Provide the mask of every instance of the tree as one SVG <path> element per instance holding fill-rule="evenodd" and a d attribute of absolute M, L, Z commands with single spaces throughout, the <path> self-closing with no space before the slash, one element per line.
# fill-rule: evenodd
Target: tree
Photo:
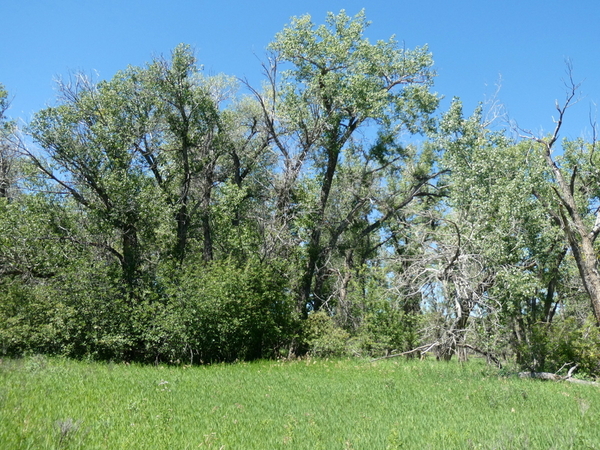
<path fill-rule="evenodd" d="M 263 95 L 253 90 L 263 110 L 264 125 L 279 155 L 282 166 L 275 186 L 276 216 L 282 228 L 300 226 L 295 232 L 304 236 L 298 243 L 305 250 L 299 283 L 298 307 L 305 315 L 308 309 L 319 310 L 328 298 L 326 286 L 330 273 L 327 263 L 338 248 L 343 235 L 358 221 L 363 221 L 362 237 L 376 233 L 391 216 L 423 191 L 433 175 L 426 171 L 409 181 L 410 187 L 389 204 L 382 200 L 378 205 L 381 209 L 379 220 L 372 220 L 373 193 L 383 185 L 381 175 L 384 170 L 392 171 L 405 161 L 404 147 L 397 145 L 396 139 L 402 130 L 415 133 L 428 131 L 432 124 L 429 114 L 436 108 L 439 99 L 428 91 L 433 79 L 432 60 L 426 48 L 405 50 L 393 39 L 372 44 L 363 36 L 368 24 L 363 11 L 352 18 L 342 11 L 337 15 L 329 13 L 325 25 L 315 27 L 309 15 L 293 19 L 269 47 L 274 54 L 267 69 L 269 88 Z M 355 165 L 361 173 L 360 184 L 373 187 L 368 194 L 363 188 L 360 195 L 344 193 L 338 190 L 343 184 L 339 167 Z M 378 128 L 379 139 L 375 145 L 362 145 L 357 138 L 359 130 L 367 131 Z M 283 73 L 281 79 L 278 74 L 278 64 L 290 64 L 291 68 Z"/>
<path fill-rule="evenodd" d="M 484 121 L 481 107 L 470 117 L 464 118 L 460 101 L 455 100 L 441 121 L 438 141 L 445 149 L 442 165 L 449 170 L 445 180 L 449 193 L 443 208 L 433 218 L 438 224 L 430 234 L 431 246 L 424 266 L 417 263 L 415 269 L 422 271 L 423 285 L 432 286 L 428 310 L 437 312 L 435 331 L 432 335 L 438 342 L 436 349 L 439 356 L 447 359 L 457 352 L 464 357 L 464 345 L 475 346 L 487 354 L 496 350 L 494 342 L 475 330 L 493 327 L 493 332 L 485 332 L 496 339 L 503 337 L 503 345 L 507 345 L 507 329 L 512 330 L 514 347 L 517 352 L 528 343 L 538 323 L 551 323 L 559 305 L 569 293 L 565 285 L 566 248 L 559 230 L 532 193 L 534 189 L 546 193 L 549 189 L 547 169 L 542 161 L 531 156 L 529 146 L 516 143 L 502 130 L 493 132 Z"/>
<path fill-rule="evenodd" d="M 84 208 L 92 222 L 88 224 L 93 237 L 86 244 L 103 248 L 120 262 L 123 279 L 130 290 L 136 287 L 142 262 L 142 252 L 139 231 L 145 224 L 149 230 L 156 215 L 145 199 L 153 197 L 144 169 L 137 160 L 135 150 L 137 144 L 142 141 L 148 131 L 143 120 L 127 101 L 131 96 L 129 80 L 119 75 L 111 82 L 103 82 L 96 85 L 84 75 L 76 75 L 70 83 L 63 83 L 59 85 L 63 103 L 56 107 L 49 107 L 36 114 L 30 126 L 32 136 L 48 155 L 47 160 L 28 150 L 28 155 L 41 173 Z M 118 243 L 113 240 L 116 232 L 118 236 Z"/>
<path fill-rule="evenodd" d="M 557 156 L 556 152 L 559 136 L 567 110 L 574 102 L 579 86 L 574 83 L 572 76 L 572 70 L 569 65 L 568 70 L 569 77 L 567 96 L 563 105 L 556 105 L 558 115 L 553 133 L 545 138 L 534 137 L 530 132 L 526 137 L 535 144 L 532 149 L 544 162 L 550 174 L 552 183 L 551 192 L 546 193 L 534 188 L 533 193 L 562 231 L 574 258 L 584 287 L 590 298 L 593 312 L 597 322 L 600 323 L 600 273 L 598 269 L 598 254 L 595 245 L 600 229 L 600 209 L 598 205 L 600 198 L 600 170 L 596 147 L 595 126 L 592 142 L 574 141 L 563 140 L 563 156 Z"/>
<path fill-rule="evenodd" d="M 216 179 L 217 164 L 224 152 L 220 139 L 217 100 L 210 90 L 210 82 L 199 75 L 195 59 L 188 46 L 179 46 L 173 52 L 171 61 L 157 59 L 146 68 L 132 67 L 115 75 L 112 80 L 95 84 L 84 75 L 76 75 L 70 83 L 61 83 L 62 104 L 40 111 L 30 125 L 32 136 L 48 155 L 46 160 L 29 150 L 28 155 L 41 172 L 87 211 L 90 216 L 96 237 L 85 243 L 103 248 L 120 262 L 124 282 L 132 290 L 143 277 L 143 266 L 150 270 L 161 257 L 174 257 L 180 264 L 186 256 L 190 233 L 198 218 L 201 223 L 204 260 L 212 259 L 212 237 L 209 219 L 211 195 Z M 116 232 L 120 242 L 113 241 Z"/>
<path fill-rule="evenodd" d="M 286 280 L 275 257 L 258 259 L 254 254 L 260 249 L 260 225 L 268 209 L 264 187 L 272 161 L 268 148 L 269 141 L 259 124 L 256 100 L 235 98 L 236 83 L 230 76 L 203 77 L 189 45 L 175 48 L 170 59 L 158 58 L 144 67 L 130 67 L 106 81 L 95 82 L 80 73 L 59 85 L 60 103 L 37 113 L 28 128 L 39 148 L 22 148 L 33 169 L 27 181 L 23 202 L 11 206 L 12 215 L 0 218 L 1 225 L 18 222 L 11 235 L 0 236 L 0 262 L 10 264 L 10 274 L 1 267 L 0 274 L 44 279 L 15 284 L 0 314 L 7 326 L 0 328 L 0 337 L 11 353 L 38 349 L 66 354 L 142 360 L 199 355 L 207 360 L 249 358 L 270 354 L 286 342 L 289 331 L 282 326 L 290 322 Z M 15 339 L 43 323 L 54 324 L 30 339 Z M 225 328 L 231 332 L 216 345 L 213 337 Z M 201 293 L 190 280 L 210 280 Z M 232 276 L 224 289 L 218 288 L 218 276 Z M 234 287 L 243 275 L 246 295 Z M 247 345 L 246 351 L 232 340 L 232 333 Z"/>
<path fill-rule="evenodd" d="M 155 181 L 163 190 L 174 210 L 177 227 L 174 254 L 180 264 L 184 260 L 195 211 L 199 209 L 203 242 L 203 260 L 208 261 L 213 258 L 213 240 L 210 222 L 210 208 L 212 191 L 217 177 L 217 165 L 224 154 L 224 146 L 220 143 L 218 102 L 225 100 L 210 94 L 211 88 L 220 96 L 229 86 L 217 86 L 215 82 L 202 77 L 193 54 L 188 46 L 180 45 L 174 50 L 170 61 L 157 58 L 141 76 L 147 83 L 144 87 L 148 95 L 156 95 L 157 120 L 162 126 L 158 133 L 164 141 L 159 144 L 146 140 L 139 145 L 139 152 L 146 160 L 155 177 Z M 220 79 L 221 84 L 232 82 Z"/>

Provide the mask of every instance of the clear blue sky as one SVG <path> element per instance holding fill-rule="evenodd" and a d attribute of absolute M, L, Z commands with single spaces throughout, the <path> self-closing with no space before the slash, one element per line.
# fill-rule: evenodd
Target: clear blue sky
<path fill-rule="evenodd" d="M 344 9 L 352 16 L 364 7 L 372 25 L 368 30 L 369 39 L 387 39 L 393 34 L 409 48 L 428 43 L 434 58 L 438 75 L 435 90 L 448 98 L 459 96 L 469 110 L 493 94 L 501 76 L 500 100 L 522 128 L 549 131 L 553 129 L 554 101 L 564 99 L 565 58 L 572 59 L 575 79 L 583 82 L 581 101 L 568 112 L 564 136 L 578 137 L 590 130 L 588 116 L 596 112 L 595 103 L 600 103 L 600 1 L 596 0 L 377 0 L 365 1 L 309 0 L 305 1 L 187 0 L 102 0 L 0 0 L 0 9 L 3 37 L 0 41 L 0 79 L 14 98 L 9 115 L 28 121 L 34 112 L 54 102 L 53 79 L 73 71 L 97 72 L 102 80 L 129 65 L 142 65 L 156 55 L 166 54 L 180 42 L 191 44 L 209 75 L 220 72 L 246 78 L 258 85 L 261 78 L 260 61 L 266 46 L 293 15 L 311 14 L 315 23 L 322 23 L 327 12 Z"/>

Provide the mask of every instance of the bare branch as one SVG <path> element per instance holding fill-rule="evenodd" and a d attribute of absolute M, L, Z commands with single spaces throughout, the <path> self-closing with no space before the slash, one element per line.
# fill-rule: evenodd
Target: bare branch
<path fill-rule="evenodd" d="M 411 350 L 400 353 L 393 354 L 384 356 L 379 358 L 372 359 L 371 362 L 379 361 L 380 360 L 398 357 L 408 355 L 419 351 L 423 354 L 427 353 L 433 348 L 440 345 L 438 341 L 430 344 L 423 345 Z"/>

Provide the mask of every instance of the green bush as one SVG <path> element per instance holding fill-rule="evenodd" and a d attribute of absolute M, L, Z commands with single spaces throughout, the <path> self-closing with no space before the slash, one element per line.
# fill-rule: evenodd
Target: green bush
<path fill-rule="evenodd" d="M 77 270 L 73 269 L 51 279 L 43 280 L 3 279 L 0 297 L 0 347 L 4 354 L 16 356 L 27 354 L 53 354 L 74 357 L 91 357 L 95 359 L 135 359 L 137 342 L 131 328 L 131 306 L 127 302 L 118 283 L 105 273 L 80 265 Z"/>
<path fill-rule="evenodd" d="M 322 310 L 317 312 L 309 314 L 303 325 L 303 338 L 309 353 L 314 356 L 325 357 L 338 357 L 346 355 L 347 351 L 347 346 L 350 334 L 335 324 L 333 318 Z"/>
<path fill-rule="evenodd" d="M 371 356 L 380 356 L 394 352 L 401 352 L 413 349 L 419 345 L 419 326 L 421 322 L 421 316 L 417 314 L 406 313 L 401 309 L 387 301 L 382 301 L 366 315 L 358 331 L 355 345 L 361 353 L 365 353 Z"/>
<path fill-rule="evenodd" d="M 276 356 L 281 348 L 287 346 L 291 340 L 290 332 L 294 327 L 293 306 L 287 290 L 287 283 L 274 267 L 251 261 L 243 265 L 239 265 L 232 261 L 227 260 L 194 266 L 184 271 L 177 277 L 176 284 L 169 289 L 169 303 L 158 327 L 164 331 L 164 337 L 160 351 L 171 360 L 175 359 L 202 362 L 246 360 Z"/>
<path fill-rule="evenodd" d="M 552 324 L 538 323 L 532 326 L 528 342 L 520 346 L 521 366 L 529 370 L 552 372 L 556 372 L 561 369 L 566 370 L 575 364 L 579 365 L 576 373 L 594 377 L 600 376 L 600 330 L 597 325 L 594 318 L 591 316 L 582 322 L 573 317 L 559 319 Z"/>
<path fill-rule="evenodd" d="M 0 348 L 3 355 L 18 355 L 39 353 L 54 354 L 64 353 L 64 343 L 67 339 L 68 332 L 65 324 L 73 314 L 73 311 L 64 304 L 56 301 L 52 298 L 46 298 L 40 294 L 42 289 L 27 285 L 19 280 L 9 280 L 5 279 L 0 286 Z"/>
<path fill-rule="evenodd" d="M 277 356 L 281 348 L 289 345 L 291 331 L 297 328 L 285 278 L 272 266 L 251 262 L 243 265 L 227 260 L 190 267 L 179 272 L 167 271 L 164 277 L 142 283 L 134 292 L 126 292 L 119 277 L 99 268 L 87 268 L 83 265 L 44 283 L 19 280 L 3 281 L 0 297 L 0 349 L 4 355 L 56 354 L 79 358 L 152 362 L 207 362 L 245 360 Z"/>
<path fill-rule="evenodd" d="M 62 355 L 77 358 L 87 358 L 103 360 L 149 360 L 152 344 L 143 340 L 152 338 L 151 331 L 160 314 L 156 314 L 158 303 L 150 304 L 145 301 L 134 304 L 116 287 L 106 282 L 100 287 L 82 275 L 77 283 L 71 284 L 61 277 L 62 284 L 57 282 L 40 285 L 17 285 L 6 291 L 0 299 L 0 348 L 3 354 L 14 356 L 33 354 Z"/>
<path fill-rule="evenodd" d="M 337 324 L 335 318 L 323 311 L 310 314 L 303 325 L 303 341 L 308 352 L 313 356 L 330 357 L 351 355 L 360 356 L 382 356 L 390 353 L 409 350 L 419 345 L 419 325 L 422 317 L 417 314 L 408 314 L 392 305 L 387 300 L 381 300 L 376 307 L 363 312 L 360 325 L 354 330 L 348 331 Z"/>

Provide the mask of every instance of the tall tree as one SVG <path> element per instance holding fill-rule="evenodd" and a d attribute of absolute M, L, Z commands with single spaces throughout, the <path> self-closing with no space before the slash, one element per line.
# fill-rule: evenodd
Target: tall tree
<path fill-rule="evenodd" d="M 219 145 L 219 121 L 218 102 L 224 99 L 210 93 L 212 82 L 215 94 L 222 95 L 226 87 L 219 88 L 214 82 L 202 77 L 194 56 L 189 46 L 179 45 L 173 52 L 170 60 L 156 59 L 144 73 L 147 92 L 156 96 L 157 116 L 161 124 L 160 135 L 165 141 L 159 144 L 146 140 L 139 147 L 139 152 L 147 161 L 155 176 L 155 180 L 165 192 L 174 209 L 177 226 L 174 254 L 181 263 L 185 257 L 194 213 L 199 209 L 202 232 L 203 258 L 207 261 L 213 259 L 213 240 L 210 222 L 210 207 L 212 191 L 216 180 L 217 165 L 224 151 L 223 145 Z"/>
<path fill-rule="evenodd" d="M 264 122 L 282 162 L 280 174 L 275 187 L 277 216 L 282 223 L 289 223 L 298 213 L 298 197 L 303 191 L 312 197 L 301 206 L 305 208 L 303 223 L 306 237 L 301 245 L 307 250 L 299 288 L 299 308 L 306 313 L 306 307 L 318 311 L 326 299 L 323 290 L 328 271 L 326 263 L 337 246 L 340 238 L 355 218 L 364 213 L 369 197 L 356 198 L 349 203 L 350 210 L 340 211 L 334 227 L 327 223 L 340 163 L 358 157 L 357 146 L 352 144 L 360 129 L 380 128 L 383 144 L 374 148 L 387 158 L 380 166 L 384 166 L 398 156 L 399 146 L 384 144 L 394 140 L 402 129 L 413 133 L 426 131 L 431 125 L 429 115 L 437 106 L 438 98 L 428 91 L 433 79 L 432 60 L 426 48 L 403 50 L 394 39 L 372 43 L 363 35 L 368 25 L 363 11 L 351 18 L 342 10 L 338 15 L 329 13 L 325 25 L 315 26 L 308 15 L 292 19 L 291 24 L 278 34 L 269 49 L 274 53 L 266 72 L 271 85 L 264 95 L 254 91 L 263 109 Z M 301 189 L 303 173 L 316 180 L 309 191 Z M 369 154 L 370 159 L 363 173 L 379 171 L 371 166 L 378 160 Z M 278 64 L 290 64 L 291 68 L 283 73 L 279 80 Z M 369 224 L 367 233 L 379 229 L 379 224 Z M 419 190 L 418 182 L 412 191 L 414 196 Z M 410 197 L 398 203 L 410 202 Z M 333 233 L 326 237 L 328 228 Z"/>
<path fill-rule="evenodd" d="M 204 260 L 212 259 L 212 239 L 208 220 L 210 197 L 215 179 L 216 164 L 221 153 L 217 144 L 219 114 L 215 98 L 209 91 L 208 82 L 200 76 L 190 47 L 180 46 L 173 51 L 171 60 L 158 59 L 145 68 L 131 67 L 107 81 L 95 83 L 83 75 L 76 75 L 71 82 L 59 84 L 62 104 L 39 111 L 30 125 L 32 136 L 47 155 L 47 160 L 30 151 L 28 155 L 41 172 L 86 210 L 99 234 L 91 245 L 102 247 L 119 260 L 122 269 L 123 279 L 130 288 L 134 288 L 142 276 L 142 265 L 156 264 L 158 258 L 173 255 L 180 263 L 186 255 L 193 214 L 199 209 L 203 232 Z M 173 241 L 172 250 L 165 248 L 164 242 Z M 114 241 L 114 233 L 118 234 L 119 242 Z"/>
<path fill-rule="evenodd" d="M 533 193 L 563 232 L 576 264 L 584 287 L 591 300 L 591 306 L 597 322 L 600 323 L 600 272 L 598 266 L 597 238 L 600 233 L 600 209 L 598 205 L 600 200 L 600 170 L 595 131 L 591 142 L 586 142 L 581 139 L 574 141 L 564 140 L 562 144 L 563 155 L 557 153 L 559 138 L 567 110 L 575 101 L 579 86 L 573 81 L 571 66 L 568 70 L 569 77 L 567 96 L 563 105 L 556 105 L 558 115 L 554 130 L 550 136 L 542 138 L 534 136 L 530 133 L 524 136 L 534 143 L 532 150 L 543 160 L 550 174 L 552 183 L 550 192 L 546 193 L 534 188 Z"/>
<path fill-rule="evenodd" d="M 450 194 L 444 202 L 446 207 L 435 219 L 439 224 L 432 233 L 429 257 L 423 259 L 430 267 L 420 267 L 424 282 L 440 288 L 429 296 L 430 310 L 436 309 L 444 318 L 440 323 L 438 352 L 441 357 L 448 358 L 466 344 L 472 318 L 497 318 L 513 330 L 517 341 L 528 339 L 533 325 L 540 322 L 550 323 L 557 309 L 564 271 L 566 249 L 558 229 L 532 194 L 534 189 L 545 193 L 549 192 L 548 172 L 542 161 L 531 156 L 529 146 L 515 143 L 504 131 L 492 131 L 482 118 L 482 107 L 470 117 L 463 117 L 461 102 L 456 99 L 441 121 L 439 143 L 445 147 L 443 166 L 449 170 L 445 179 Z"/>
<path fill-rule="evenodd" d="M 36 114 L 30 126 L 31 133 L 35 141 L 39 143 L 49 158 L 45 159 L 30 150 L 29 156 L 40 171 L 88 212 L 96 230 L 101 233 L 94 242 L 88 244 L 104 248 L 119 260 L 122 270 L 123 279 L 130 288 L 136 286 L 142 262 L 142 244 L 139 233 L 144 221 L 152 221 L 152 212 L 143 198 L 152 196 L 143 167 L 136 162 L 135 145 L 144 139 L 147 131 L 143 121 L 138 119 L 138 111 L 132 111 L 130 103 L 129 80 L 119 75 L 111 82 L 102 82 L 96 85 L 84 75 L 76 75 L 70 83 L 63 83 L 59 85 L 63 103 L 58 106 L 45 109 Z M 118 242 L 112 241 L 115 231 L 118 235 Z"/>

